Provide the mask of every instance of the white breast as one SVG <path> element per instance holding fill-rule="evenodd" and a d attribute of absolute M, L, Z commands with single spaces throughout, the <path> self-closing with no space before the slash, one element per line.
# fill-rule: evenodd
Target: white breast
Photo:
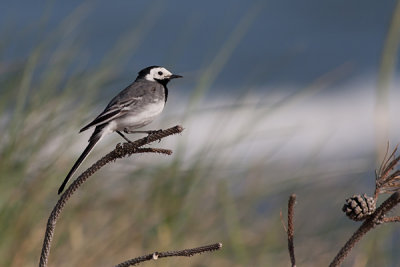
<path fill-rule="evenodd" d="M 154 103 L 150 103 L 144 107 L 139 111 L 134 111 L 130 112 L 116 121 L 116 130 L 122 130 L 126 128 L 134 129 L 142 127 L 148 124 L 154 120 L 156 116 L 160 114 L 164 108 L 165 102 L 163 101 L 159 101 Z"/>

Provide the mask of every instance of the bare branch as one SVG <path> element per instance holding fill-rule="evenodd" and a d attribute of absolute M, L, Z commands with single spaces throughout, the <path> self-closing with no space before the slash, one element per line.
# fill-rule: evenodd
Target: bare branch
<path fill-rule="evenodd" d="M 342 248 L 338 253 L 330 265 L 331 267 L 340 265 L 351 250 L 355 245 L 365 234 L 376 226 L 384 222 L 384 215 L 397 205 L 400 201 L 400 192 L 395 192 L 379 206 L 373 214 L 370 215 L 351 237 Z"/>
<path fill-rule="evenodd" d="M 176 126 L 156 133 L 149 136 L 130 143 L 125 143 L 122 145 L 118 144 L 115 149 L 103 157 L 82 173 L 64 192 L 53 209 L 48 220 L 44 239 L 42 249 L 39 266 L 43 267 L 47 266 L 51 243 L 53 237 L 56 224 L 61 212 L 69 199 L 73 194 L 88 178 L 105 165 L 119 158 L 122 158 L 137 153 L 156 153 L 171 154 L 172 151 L 163 149 L 145 148 L 139 148 L 142 146 L 171 135 L 179 133 L 183 131 L 182 126 Z"/>
<path fill-rule="evenodd" d="M 142 262 L 148 261 L 151 260 L 156 260 L 160 258 L 179 256 L 184 256 L 188 257 L 205 252 L 210 252 L 218 250 L 222 247 L 222 243 L 217 243 L 209 245 L 195 248 L 176 251 L 158 252 L 156 252 L 135 258 L 121 263 L 115 266 L 116 267 L 126 267 L 136 265 Z"/>

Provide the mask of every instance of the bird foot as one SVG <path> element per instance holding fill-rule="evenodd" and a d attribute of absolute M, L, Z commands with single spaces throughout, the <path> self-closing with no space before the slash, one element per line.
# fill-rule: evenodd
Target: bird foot
<path fill-rule="evenodd" d="M 158 129 L 160 130 L 153 130 L 147 131 L 148 135 L 152 135 L 157 134 L 163 131 L 161 130 L 163 129 Z"/>
<path fill-rule="evenodd" d="M 158 129 L 160 130 L 154 130 L 146 131 L 148 135 L 147 135 L 146 139 L 148 139 L 145 141 L 149 142 L 150 141 L 149 139 L 151 136 L 159 133 L 162 132 L 162 129 Z M 161 139 L 158 139 L 158 142 L 161 142 Z"/>

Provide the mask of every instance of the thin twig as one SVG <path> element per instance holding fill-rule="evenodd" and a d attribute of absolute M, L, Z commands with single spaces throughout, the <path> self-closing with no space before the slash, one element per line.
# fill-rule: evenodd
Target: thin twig
<path fill-rule="evenodd" d="M 386 217 L 381 220 L 383 224 L 384 223 L 395 222 L 400 222 L 400 216 L 397 216 L 393 217 Z"/>
<path fill-rule="evenodd" d="M 292 267 L 296 266 L 295 260 L 294 245 L 294 207 L 296 199 L 296 195 L 292 194 L 289 199 L 288 204 L 288 226 L 287 230 L 288 240 L 288 248 L 291 261 Z"/>
<path fill-rule="evenodd" d="M 103 157 L 82 173 L 64 192 L 53 209 L 48 220 L 45 234 L 42 249 L 39 266 L 43 267 L 47 266 L 51 246 L 51 242 L 53 237 L 56 224 L 61 212 L 69 199 L 78 188 L 92 175 L 101 168 L 110 162 L 115 161 L 116 159 L 131 155 L 135 153 L 144 153 L 148 152 L 157 153 L 171 154 L 173 151 L 161 149 L 145 148 L 139 148 L 142 146 L 171 135 L 179 133 L 183 131 L 182 126 L 176 126 L 156 133 L 149 136 L 130 143 L 125 143 L 122 145 L 118 144 L 115 149 Z"/>
<path fill-rule="evenodd" d="M 132 259 L 128 260 L 117 265 L 114 267 L 124 267 L 133 266 L 139 264 L 139 263 L 151 260 L 156 260 L 160 258 L 170 257 L 177 256 L 184 256 L 188 257 L 205 252 L 210 252 L 218 250 L 222 247 L 222 243 L 216 243 L 209 245 L 195 248 L 176 251 L 159 252 L 155 252 L 151 254 L 149 254 Z"/>
<path fill-rule="evenodd" d="M 367 232 L 383 222 L 384 222 L 384 215 L 397 205 L 400 201 L 400 192 L 395 192 L 387 199 L 386 199 L 374 213 L 370 215 L 346 243 L 338 253 L 332 262 L 329 267 L 338 266 L 342 263 L 344 259 L 355 245 Z"/>

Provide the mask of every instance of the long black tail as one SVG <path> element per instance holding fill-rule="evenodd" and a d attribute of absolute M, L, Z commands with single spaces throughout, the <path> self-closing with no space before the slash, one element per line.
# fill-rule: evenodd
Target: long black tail
<path fill-rule="evenodd" d="M 88 155 L 89 153 L 100 139 L 101 137 L 101 133 L 97 127 L 96 129 L 89 141 L 89 143 L 88 145 L 75 163 L 63 182 L 58 191 L 58 194 L 62 193 L 63 190 L 70 178 L 75 172 L 78 167 L 80 166 L 83 161 Z"/>

